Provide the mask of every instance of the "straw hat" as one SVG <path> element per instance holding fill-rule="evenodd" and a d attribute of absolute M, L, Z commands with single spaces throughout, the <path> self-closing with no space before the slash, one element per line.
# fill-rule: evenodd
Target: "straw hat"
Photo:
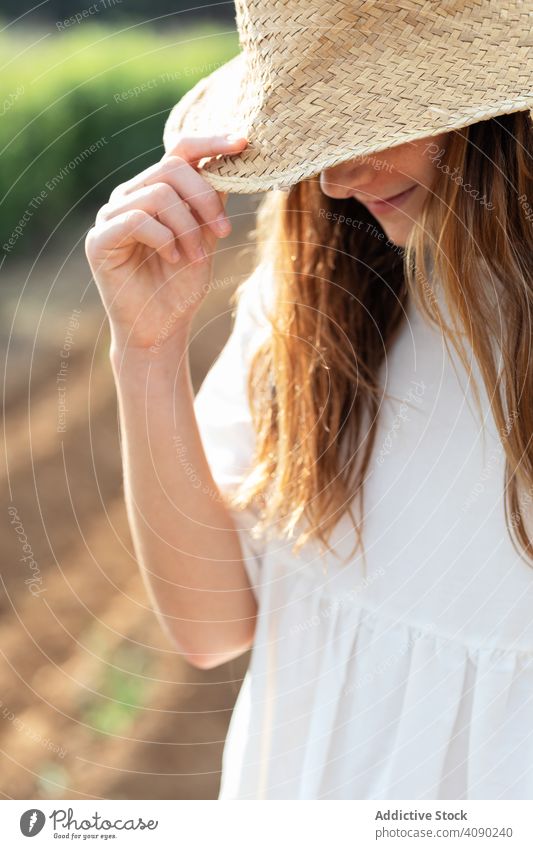
<path fill-rule="evenodd" d="M 533 0 L 289 0 L 235 0 L 241 53 L 200 81 L 173 108 L 165 126 L 164 141 L 168 152 L 177 133 L 206 135 L 233 132 L 246 136 L 250 146 L 240 154 L 201 160 L 202 172 L 215 189 L 246 194 L 289 186 L 343 161 L 515 111 L 533 110 Z"/>

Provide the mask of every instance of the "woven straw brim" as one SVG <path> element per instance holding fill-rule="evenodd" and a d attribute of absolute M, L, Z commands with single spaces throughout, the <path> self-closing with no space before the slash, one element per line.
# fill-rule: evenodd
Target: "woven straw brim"
<path fill-rule="evenodd" d="M 303 33 L 279 32 L 279 44 L 269 60 L 258 66 L 256 55 L 246 50 L 199 82 L 174 107 L 165 126 L 164 141 L 167 152 L 178 135 L 212 135 L 234 131 L 247 137 L 249 145 L 240 155 L 212 158 L 202 163 L 202 173 L 215 189 L 247 194 L 286 187 L 349 159 L 367 156 L 403 143 L 465 127 L 479 121 L 513 112 L 533 109 L 533 12 L 525 10 L 500 19 L 486 18 L 486 9 L 494 3 L 480 3 L 479 20 L 471 16 L 466 31 L 464 24 L 430 39 L 426 32 L 419 38 L 407 26 L 391 44 L 369 31 L 358 40 L 345 27 L 320 33 L 319 49 L 298 53 Z"/>

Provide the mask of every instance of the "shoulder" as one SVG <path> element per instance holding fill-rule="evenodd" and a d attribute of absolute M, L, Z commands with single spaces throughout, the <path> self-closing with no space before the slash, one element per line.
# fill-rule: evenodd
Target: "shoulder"
<path fill-rule="evenodd" d="M 253 323 L 258 326 L 266 326 L 270 324 L 268 317 L 270 312 L 274 307 L 275 282 L 272 266 L 266 260 L 257 265 L 253 271 L 237 286 L 233 296 L 236 307 L 235 321 L 240 319 L 241 323 L 248 322 Z"/>
<path fill-rule="evenodd" d="M 271 332 L 271 326 L 268 317 L 269 310 L 273 303 L 273 282 L 271 272 L 265 264 L 258 264 L 252 272 L 239 284 L 231 297 L 230 303 L 232 310 L 233 321 L 230 334 L 204 379 L 197 396 L 197 404 L 199 408 L 209 396 L 210 402 L 221 403 L 224 397 L 229 401 L 231 395 L 232 402 L 244 402 L 247 374 L 253 354 Z"/>
<path fill-rule="evenodd" d="M 259 263 L 251 274 L 239 284 L 232 297 L 233 311 L 234 318 L 233 325 L 227 344 L 237 351 L 242 358 L 242 365 L 246 362 L 259 344 L 267 338 L 271 331 L 270 314 L 274 307 L 274 276 L 270 265 L 266 263 Z"/>

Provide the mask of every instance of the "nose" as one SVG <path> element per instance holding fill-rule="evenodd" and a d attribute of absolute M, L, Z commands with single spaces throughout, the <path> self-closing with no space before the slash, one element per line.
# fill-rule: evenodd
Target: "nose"
<path fill-rule="evenodd" d="M 363 191 L 372 183 L 375 173 L 370 163 L 359 157 L 323 170 L 320 175 L 320 189 L 328 196 L 339 199 L 345 199 L 351 196 L 355 190 L 359 189 Z"/>

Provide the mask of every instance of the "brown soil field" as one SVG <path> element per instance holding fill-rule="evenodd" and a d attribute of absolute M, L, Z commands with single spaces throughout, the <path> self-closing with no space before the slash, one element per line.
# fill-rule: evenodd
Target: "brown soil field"
<path fill-rule="evenodd" d="M 106 318 L 84 257 L 82 234 L 59 234 L 37 259 L 21 260 L 4 271 L 0 336 L 5 355 L 3 501 L 0 620 L 0 746 L 2 753 L 0 793 L 10 799 L 206 799 L 217 798 L 223 740 L 248 660 L 248 655 L 207 672 L 194 669 L 173 650 L 150 608 L 135 559 L 124 508 L 115 389 L 108 360 L 109 341 Z M 227 206 L 235 227 L 230 239 L 221 241 L 215 264 L 215 279 L 228 281 L 210 293 L 198 314 L 191 354 L 191 366 L 196 389 L 226 339 L 231 326 L 230 294 L 252 267 L 254 252 L 247 235 L 253 226 L 257 197 L 231 197 Z M 80 308 L 79 327 L 73 334 L 65 383 L 65 431 L 58 431 L 58 373 L 71 310 Z M 23 546 L 26 540 L 36 565 L 30 570 Z M 15 509 L 19 532 L 14 530 Z"/>

